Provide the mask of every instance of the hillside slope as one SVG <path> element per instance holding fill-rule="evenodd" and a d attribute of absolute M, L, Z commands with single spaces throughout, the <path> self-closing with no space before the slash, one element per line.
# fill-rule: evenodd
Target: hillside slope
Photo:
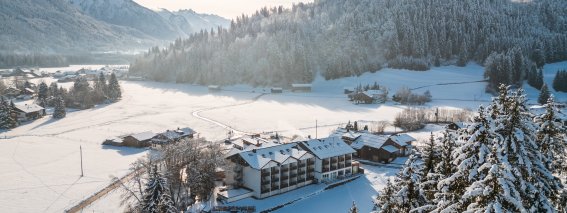
<path fill-rule="evenodd" d="M 329 79 L 351 76 L 378 70 L 385 66 L 418 70 L 428 70 L 432 65 L 455 64 L 465 65 L 467 61 L 475 61 L 482 64 L 490 54 L 518 48 L 530 64 L 535 52 L 542 53 L 547 63 L 567 59 L 567 9 L 567 0 L 536 0 L 526 3 L 504 0 L 487 1 L 483 0 L 458 1 L 446 0 L 426 0 L 422 1 L 406 0 L 364 0 L 354 1 L 332 0 L 320 0 L 310 4 L 296 4 L 291 9 L 277 8 L 263 8 L 251 16 L 239 16 L 228 29 L 205 32 L 174 43 L 164 50 L 154 48 L 130 66 L 131 72 L 161 81 L 171 81 L 207 84 L 231 84 L 246 83 L 254 85 L 268 85 L 287 86 L 291 83 L 311 82 L 318 73 Z"/>

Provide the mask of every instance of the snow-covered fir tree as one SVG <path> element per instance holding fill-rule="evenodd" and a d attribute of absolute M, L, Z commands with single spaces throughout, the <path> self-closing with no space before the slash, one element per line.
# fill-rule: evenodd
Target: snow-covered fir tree
<path fill-rule="evenodd" d="M 409 212 L 426 204 L 425 196 L 423 192 L 419 186 L 422 178 L 422 174 L 423 166 L 416 156 L 412 154 L 405 163 L 403 167 L 397 175 L 393 184 L 393 188 L 397 190 L 394 194 L 390 201 L 386 204 L 388 208 L 383 208 L 382 212 L 394 211 L 395 212 Z M 379 196 L 384 196 L 385 193 Z"/>
<path fill-rule="evenodd" d="M 560 183 L 553 175 L 545 165 L 536 137 L 537 126 L 533 121 L 532 116 L 526 106 L 524 93 L 522 89 L 513 92 L 509 92 L 509 87 L 502 85 L 500 97 L 494 104 L 499 105 L 500 112 L 495 120 L 494 130 L 497 138 L 502 147 L 497 149 L 507 159 L 501 160 L 510 165 L 510 171 L 513 176 L 514 184 L 521 197 L 521 202 L 527 205 L 525 208 L 530 211 L 542 212 L 547 212 L 554 209 L 551 199 L 557 192 L 560 188 Z M 533 192 L 541 192 L 539 195 Z"/>
<path fill-rule="evenodd" d="M 121 89 L 119 83 L 115 74 L 113 73 L 112 73 L 109 80 L 108 87 L 108 91 L 107 96 L 108 94 L 109 99 L 115 101 L 121 98 L 122 94 L 121 93 Z"/>
<path fill-rule="evenodd" d="M 175 213 L 179 211 L 176 208 L 174 203 L 171 198 L 170 191 L 167 185 L 167 181 L 159 172 L 156 165 L 155 167 L 151 169 L 146 187 L 143 194 L 144 196 L 141 204 L 141 208 L 144 213 Z"/>
<path fill-rule="evenodd" d="M 380 193 L 376 200 L 375 210 L 379 210 L 380 213 L 396 213 L 398 212 L 396 208 L 395 207 L 396 200 L 395 195 L 398 190 L 394 184 L 388 179 L 385 187 Z"/>
<path fill-rule="evenodd" d="M 61 96 L 57 96 L 55 99 L 55 103 L 53 115 L 53 118 L 60 119 L 65 117 L 66 115 L 66 110 L 64 101 L 62 97 Z"/>
<path fill-rule="evenodd" d="M 354 201 L 353 202 L 353 203 L 349 211 L 349 213 L 359 213 L 359 211 Z"/>
<path fill-rule="evenodd" d="M 538 97 L 538 103 L 544 105 L 542 104 L 546 104 L 551 95 L 549 90 L 547 84 L 544 83 L 540 90 L 540 93 Z"/>
<path fill-rule="evenodd" d="M 42 82 L 39 84 L 37 98 L 39 102 L 39 105 L 43 107 L 46 107 L 46 100 L 48 96 L 48 87 L 46 83 L 44 82 Z"/>
<path fill-rule="evenodd" d="M 480 178 L 485 177 L 478 173 L 478 169 L 482 164 L 486 162 L 486 158 L 489 153 L 492 142 L 492 135 L 490 132 L 491 128 L 490 124 L 491 118 L 486 112 L 485 108 L 481 106 L 478 111 L 478 115 L 474 119 L 474 123 L 464 130 L 460 132 L 460 138 L 463 142 L 455 151 L 456 155 L 453 163 L 456 167 L 454 173 L 440 181 L 438 185 L 439 194 L 435 195 L 438 196 L 436 212 L 446 211 L 459 212 L 464 211 L 468 202 L 467 200 L 459 199 L 465 192 L 467 187 Z M 453 196 L 446 196 L 448 195 L 455 195 Z"/>
<path fill-rule="evenodd" d="M 428 201 L 432 201 L 437 190 L 437 184 L 440 178 L 439 174 L 435 170 L 436 166 L 440 160 L 440 152 L 438 147 L 436 144 L 436 140 L 432 132 L 430 138 L 425 145 L 421 150 L 421 156 L 424 163 L 423 166 L 423 179 L 421 182 L 420 186 L 423 190 L 426 198 Z"/>
<path fill-rule="evenodd" d="M 507 160 L 506 153 L 507 145 L 502 141 L 496 141 L 491 148 L 491 151 L 487 158 L 486 162 L 479 167 L 479 172 L 485 173 L 486 176 L 474 182 L 467 189 L 462 198 L 471 201 L 465 212 L 469 213 L 484 212 L 488 213 L 507 212 L 518 212 L 527 213 L 528 211 L 522 202 L 521 189 L 515 184 L 521 184 L 520 180 L 516 179 L 513 167 Z"/>
<path fill-rule="evenodd" d="M 14 106 L 13 102 L 9 101 L 11 102 L 4 101 L 3 97 L 0 102 L 0 128 L 5 129 L 9 129 L 14 128 L 18 126 L 18 122 L 15 116 L 14 115 Z"/>

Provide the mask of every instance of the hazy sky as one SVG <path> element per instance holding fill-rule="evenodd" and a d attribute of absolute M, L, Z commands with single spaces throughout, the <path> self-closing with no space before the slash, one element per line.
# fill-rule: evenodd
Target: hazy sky
<path fill-rule="evenodd" d="M 242 14 L 251 14 L 260 8 L 266 6 L 270 7 L 282 5 L 288 9 L 293 3 L 304 2 L 313 2 L 313 0 L 133 0 L 136 2 L 151 9 L 165 8 L 169 10 L 192 9 L 199 13 L 206 13 L 215 14 L 230 19 Z"/>

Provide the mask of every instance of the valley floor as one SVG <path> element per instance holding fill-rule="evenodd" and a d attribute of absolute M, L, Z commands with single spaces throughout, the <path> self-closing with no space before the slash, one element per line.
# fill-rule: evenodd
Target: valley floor
<path fill-rule="evenodd" d="M 226 137 L 229 128 L 243 132 L 277 131 L 285 135 L 317 136 L 324 137 L 333 129 L 351 120 L 374 121 L 391 120 L 406 107 L 389 102 L 385 104 L 357 105 L 350 103 L 342 92 L 344 87 L 353 87 L 359 84 L 372 84 L 375 80 L 379 84 L 389 87 L 392 95 L 399 87 L 406 86 L 420 93 L 429 89 L 434 99 L 427 107 L 467 108 L 474 109 L 481 104 L 487 105 L 491 97 L 483 92 L 487 83 L 474 81 L 482 80 L 482 67 L 472 64 L 464 68 L 450 66 L 437 68 L 424 72 L 385 69 L 375 73 L 368 73 L 361 76 L 328 81 L 318 78 L 313 84 L 313 93 L 291 93 L 258 95 L 270 89 L 256 89 L 245 86 L 231 86 L 218 93 L 209 93 L 206 87 L 181 84 L 146 82 L 122 82 L 123 99 L 115 104 L 97 106 L 93 109 L 71 112 L 64 119 L 54 120 L 48 116 L 9 131 L 0 132 L 0 184 L 0 204 L 5 212 L 61 212 L 110 183 L 111 176 L 122 176 L 126 174 L 130 163 L 149 152 L 144 149 L 106 147 L 101 145 L 104 139 L 126 134 L 147 131 L 157 132 L 180 127 L 191 127 L 209 140 L 220 140 Z M 369 210 L 371 198 L 385 184 L 386 178 L 396 174 L 396 169 L 365 166 L 368 172 L 365 176 L 350 183 L 278 210 L 278 212 L 315 211 L 324 206 L 330 212 L 347 212 L 354 199 L 361 210 Z M 120 194 L 115 191 L 89 207 L 88 212 L 116 212 Z M 556 70 L 567 67 L 567 62 L 545 66 L 545 81 L 550 85 Z M 439 127 L 428 125 L 428 129 L 411 134 L 420 140 L 427 138 L 430 131 L 440 131 Z M 525 85 L 531 104 L 537 99 L 538 91 Z M 83 150 L 84 177 L 80 177 L 79 145 Z M 556 94 L 558 101 L 567 101 L 567 93 Z M 320 128 L 315 131 L 315 120 Z M 473 83 L 450 84 L 449 83 L 468 82 Z"/>

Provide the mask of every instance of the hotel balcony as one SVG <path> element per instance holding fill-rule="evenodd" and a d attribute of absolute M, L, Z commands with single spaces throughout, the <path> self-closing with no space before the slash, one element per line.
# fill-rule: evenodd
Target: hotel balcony
<path fill-rule="evenodd" d="M 301 175 L 305 174 L 307 172 L 303 171 L 299 171 L 298 174 Z"/>
<path fill-rule="evenodd" d="M 281 188 L 285 188 L 289 186 L 288 183 L 282 183 L 281 186 Z"/>
<path fill-rule="evenodd" d="M 279 168 L 274 167 L 274 168 L 271 169 L 271 172 L 274 173 L 279 173 Z"/>
<path fill-rule="evenodd" d="M 281 171 L 282 173 L 285 172 L 289 171 L 289 169 L 286 165 L 286 167 L 282 167 Z"/>
<path fill-rule="evenodd" d="M 331 163 L 336 163 L 337 162 L 337 158 L 333 157 L 331 160 Z"/>
<path fill-rule="evenodd" d="M 302 162 L 300 164 L 299 162 L 299 167 L 305 167 L 306 165 L 306 163 Z"/>
<path fill-rule="evenodd" d="M 272 177 L 271 181 L 274 182 L 276 182 L 280 180 L 279 177 Z"/>
<path fill-rule="evenodd" d="M 291 170 L 294 170 L 298 168 L 297 165 L 292 165 L 291 168 Z"/>
<path fill-rule="evenodd" d="M 271 190 L 274 191 L 272 190 L 277 190 L 281 188 L 277 185 L 272 185 Z"/>
<path fill-rule="evenodd" d="M 262 195 L 263 194 L 270 192 L 270 189 L 268 188 L 262 188 L 261 191 Z"/>
<path fill-rule="evenodd" d="M 281 178 L 283 180 L 285 180 L 289 178 L 289 176 L 287 175 L 282 175 Z"/>
<path fill-rule="evenodd" d="M 330 161 L 328 159 L 324 159 L 322 163 L 324 165 L 328 165 Z"/>
<path fill-rule="evenodd" d="M 289 186 L 293 186 L 297 184 L 297 182 L 295 181 L 291 181 L 289 184 Z"/>
<path fill-rule="evenodd" d="M 337 170 L 337 166 L 333 165 L 333 167 L 332 165 L 330 170 L 332 171 Z"/>
<path fill-rule="evenodd" d="M 345 158 L 347 161 L 349 160 L 353 160 L 352 159 L 351 155 L 346 155 Z"/>

